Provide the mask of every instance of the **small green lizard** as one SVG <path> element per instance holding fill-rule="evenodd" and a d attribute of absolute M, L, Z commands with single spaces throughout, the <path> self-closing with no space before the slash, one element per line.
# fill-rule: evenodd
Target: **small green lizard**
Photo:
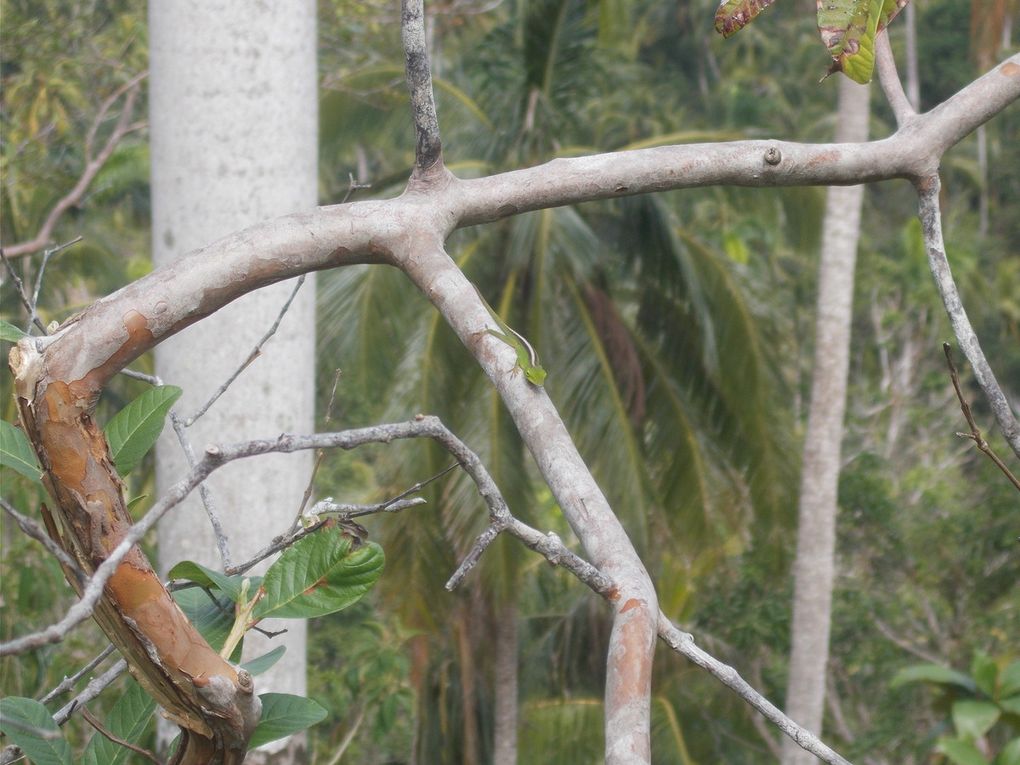
<path fill-rule="evenodd" d="M 517 367 L 521 368 L 527 381 L 538 388 L 544 384 L 547 374 L 546 370 L 540 364 L 537 353 L 527 339 L 506 324 L 487 302 L 476 287 L 476 291 L 492 318 L 501 328 L 502 332 L 490 329 L 486 329 L 487 333 L 499 339 L 514 349 L 517 355 Z"/>

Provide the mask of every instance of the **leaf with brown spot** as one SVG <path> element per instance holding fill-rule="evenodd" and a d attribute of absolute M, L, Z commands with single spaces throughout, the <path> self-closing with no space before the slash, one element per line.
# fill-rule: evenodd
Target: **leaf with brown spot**
<path fill-rule="evenodd" d="M 906 4 L 908 0 L 817 0 L 817 23 L 820 34 L 833 59 L 833 63 L 830 72 L 841 71 L 856 82 L 864 84 L 871 81 L 875 63 L 874 41 L 879 31 L 885 28 Z"/>
<path fill-rule="evenodd" d="M 730 37 L 752 21 L 756 16 L 772 4 L 775 0 L 722 0 L 715 14 L 715 30 L 725 38 Z"/>

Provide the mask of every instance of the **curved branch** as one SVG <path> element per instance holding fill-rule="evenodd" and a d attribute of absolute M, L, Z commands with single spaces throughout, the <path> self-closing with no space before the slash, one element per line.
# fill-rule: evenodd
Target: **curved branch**
<path fill-rule="evenodd" d="M 605 696 L 606 732 L 606 763 L 650 762 L 649 740 L 651 676 L 658 610 L 657 597 L 649 577 L 630 540 L 576 448 L 564 423 L 545 391 L 528 384 L 522 375 L 511 374 L 517 362 L 515 353 L 506 344 L 492 337 L 486 330 L 495 328 L 478 292 L 443 249 L 441 240 L 421 237 L 398 265 L 432 302 L 484 370 L 499 393 L 563 513 L 586 550 L 593 564 L 616 582 L 616 590 L 607 597 L 615 613 L 610 639 Z"/>
<path fill-rule="evenodd" d="M 140 126 L 130 122 L 141 84 L 148 73 L 144 71 L 123 85 L 103 103 L 88 132 L 85 144 L 86 166 L 74 187 L 54 205 L 35 237 L 23 242 L 3 247 L 4 254 L 8 257 L 16 257 L 33 254 L 50 244 L 54 228 L 67 210 L 79 204 L 95 177 L 106 163 L 122 138 Z M 121 113 L 112 131 L 98 155 L 92 156 L 95 135 L 113 104 L 123 96 L 124 102 Z"/>
<path fill-rule="evenodd" d="M 1015 454 L 1020 458 L 1020 426 L 985 356 L 962 303 L 952 275 L 943 240 L 939 204 L 940 181 L 937 174 L 917 184 L 919 203 L 919 213 L 930 269 L 959 344 L 972 367 L 975 377 L 985 396 L 1004 436 Z"/>

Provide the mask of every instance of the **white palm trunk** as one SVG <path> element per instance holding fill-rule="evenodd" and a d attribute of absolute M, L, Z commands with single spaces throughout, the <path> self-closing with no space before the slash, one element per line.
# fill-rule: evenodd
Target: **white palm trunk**
<path fill-rule="evenodd" d="M 317 93 L 315 3 L 310 0 L 262 3 L 221 0 L 152 0 L 149 6 L 153 256 L 157 266 L 260 220 L 316 206 L 317 200 Z M 308 278 L 275 335 L 258 358 L 205 416 L 187 432 L 199 456 L 207 444 L 314 430 L 314 279 Z M 273 322 L 294 285 L 289 282 L 258 290 L 160 345 L 156 352 L 157 374 L 185 390 L 176 410 L 186 416 L 194 413 L 237 368 Z M 296 511 L 311 472 L 311 453 L 271 456 L 225 466 L 207 482 L 229 541 L 233 562 L 243 561 L 288 526 Z M 196 492 L 159 525 L 159 563 L 162 573 L 182 558 L 222 567 L 209 521 Z M 246 659 L 286 644 L 286 656 L 268 673 L 257 678 L 257 690 L 305 694 L 305 623 L 289 621 L 267 626 L 289 632 L 270 641 L 252 632 L 245 640 Z M 188 468 L 181 448 L 168 427 L 158 446 L 157 486 L 161 493 Z"/>

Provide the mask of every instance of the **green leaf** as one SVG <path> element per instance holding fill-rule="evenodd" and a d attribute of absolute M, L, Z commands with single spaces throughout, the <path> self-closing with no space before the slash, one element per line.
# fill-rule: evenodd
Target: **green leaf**
<path fill-rule="evenodd" d="M 988 698 L 994 698 L 996 689 L 998 674 L 998 665 L 993 659 L 983 652 L 977 652 L 974 656 L 971 667 L 971 675 L 977 686 Z"/>
<path fill-rule="evenodd" d="M 35 765 L 72 765 L 71 749 L 46 707 L 33 699 L 18 697 L 7 697 L 0 700 L 0 729 L 8 738 L 10 742 L 20 747 Z"/>
<path fill-rule="evenodd" d="M 136 744 L 145 734 L 148 722 L 156 708 L 155 701 L 133 679 L 129 679 L 127 688 L 119 697 L 103 721 L 106 730 L 128 743 Z M 119 765 L 132 753 L 129 749 L 114 743 L 96 731 L 89 741 L 81 761 L 85 765 Z"/>
<path fill-rule="evenodd" d="M 126 475 L 138 464 L 155 443 L 162 431 L 167 413 L 173 404 L 182 395 L 182 390 L 175 386 L 157 386 L 147 390 L 116 414 L 104 428 L 109 443 L 111 456 L 120 475 Z"/>
<path fill-rule="evenodd" d="M 249 598 L 256 592 L 262 581 L 261 577 L 237 575 L 229 576 L 191 561 L 181 561 L 172 568 L 168 575 L 170 579 L 181 579 L 188 580 L 205 587 L 214 588 L 221 591 L 236 603 L 240 598 L 244 578 L 250 579 L 249 591 Z"/>
<path fill-rule="evenodd" d="M 384 563 L 384 555 L 381 547 L 374 543 L 368 543 L 352 551 L 352 540 L 339 525 L 330 526 L 302 539 L 282 554 L 266 573 L 263 583 L 266 594 L 256 607 L 254 615 L 257 619 L 269 616 L 283 618 L 311 618 L 339 611 L 358 601 L 371 587 L 381 574 Z"/>
<path fill-rule="evenodd" d="M 888 23 L 896 14 L 900 7 L 897 0 L 829 0 L 818 4 L 817 21 L 820 34 L 833 59 L 832 71 L 841 71 L 858 83 L 867 83 L 871 80 L 875 64 L 874 39 L 882 24 Z"/>
<path fill-rule="evenodd" d="M 953 704 L 951 713 L 953 721 L 959 737 L 975 741 L 989 731 L 1001 715 L 1001 711 L 997 705 L 990 701 L 967 700 L 960 700 Z"/>
<path fill-rule="evenodd" d="M 999 702 L 999 706 L 1006 712 L 1020 716 L 1020 695 L 1014 695 L 1014 696 L 1004 699 Z"/>
<path fill-rule="evenodd" d="M 14 425 L 4 420 L 0 420 L 0 464 L 11 468 L 25 476 L 36 481 L 40 480 L 42 472 L 35 454 L 25 434 Z"/>
<path fill-rule="evenodd" d="M 956 685 L 973 692 L 976 688 L 974 681 L 965 674 L 949 668 L 934 664 L 923 664 L 907 667 L 899 671 L 892 679 L 890 687 L 895 688 L 901 685 L 912 682 L 928 682 L 946 685 Z"/>
<path fill-rule="evenodd" d="M 286 646 L 281 645 L 265 654 L 242 664 L 242 668 L 246 669 L 251 675 L 256 676 L 265 672 L 277 663 L 284 654 L 286 650 Z"/>
<path fill-rule="evenodd" d="M 1003 747 L 995 761 L 995 765 L 1020 765 L 1020 736 L 1013 739 Z"/>
<path fill-rule="evenodd" d="M 752 21 L 759 13 L 772 4 L 775 0 L 724 0 L 719 6 L 715 15 L 715 30 L 725 38 L 730 37 Z"/>
<path fill-rule="evenodd" d="M 935 749 L 945 755 L 954 765 L 988 765 L 988 761 L 974 745 L 973 743 L 959 739 L 942 738 Z"/>
<path fill-rule="evenodd" d="M 0 340 L 16 343 L 26 336 L 26 333 L 17 327 L 4 320 L 0 320 Z"/>
<path fill-rule="evenodd" d="M 267 693 L 260 696 L 262 703 L 262 713 L 260 721 L 248 745 L 252 749 L 272 741 L 288 736 L 312 726 L 326 717 L 328 711 L 312 699 L 288 694 Z"/>
<path fill-rule="evenodd" d="M 1007 666 L 1003 671 L 1001 675 L 999 692 L 1001 697 L 1009 697 L 1020 691 L 1020 661 L 1014 661 Z"/>
<path fill-rule="evenodd" d="M 220 650 L 229 634 L 234 621 L 234 608 L 230 600 L 218 590 L 213 590 L 212 595 L 218 596 L 219 606 L 210 599 L 209 594 L 197 587 L 173 591 L 172 596 L 185 614 L 202 636 L 216 651 Z"/>

